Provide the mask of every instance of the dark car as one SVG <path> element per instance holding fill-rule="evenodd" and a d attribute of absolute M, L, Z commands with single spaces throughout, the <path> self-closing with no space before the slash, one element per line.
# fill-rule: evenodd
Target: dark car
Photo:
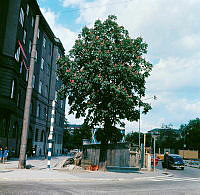
<path fill-rule="evenodd" d="M 178 155 L 174 154 L 170 154 L 169 156 L 169 160 L 168 164 L 169 162 L 168 167 L 171 168 L 179 168 L 183 170 L 184 170 L 184 163 L 182 157 Z"/>

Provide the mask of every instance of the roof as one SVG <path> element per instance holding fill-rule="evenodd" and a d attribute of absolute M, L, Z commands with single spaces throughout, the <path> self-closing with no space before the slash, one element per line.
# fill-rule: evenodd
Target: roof
<path fill-rule="evenodd" d="M 71 124 L 67 124 L 67 127 L 72 128 L 81 128 L 83 126 L 81 125 Z"/>
<path fill-rule="evenodd" d="M 169 154 L 169 156 L 174 157 L 182 157 L 180 155 L 174 154 Z"/>
<path fill-rule="evenodd" d="M 181 131 L 177 129 L 167 128 L 155 128 L 153 129 L 148 131 L 148 133 L 160 132 L 165 131 L 173 131 L 177 133 L 178 133 Z"/>
<path fill-rule="evenodd" d="M 46 33 L 48 34 L 49 38 L 51 38 L 51 41 L 58 46 L 59 46 L 59 47 L 63 52 L 65 51 L 63 46 L 61 42 L 58 38 L 56 38 L 52 30 L 46 20 L 41 11 L 39 6 L 37 2 L 37 0 L 29 0 L 29 4 L 33 4 L 32 5 L 34 9 L 34 11 L 36 15 L 40 15 L 40 26 L 41 24 L 44 28 Z"/>

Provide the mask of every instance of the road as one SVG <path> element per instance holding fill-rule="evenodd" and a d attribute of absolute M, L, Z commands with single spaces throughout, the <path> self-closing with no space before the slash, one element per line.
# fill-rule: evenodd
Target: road
<path fill-rule="evenodd" d="M 117 179 L 103 181 L 103 180 L 94 179 L 94 180 L 67 181 L 53 182 L 38 181 L 32 182 L 17 182 L 7 181 L 0 182 L 0 194 L 63 194 L 69 195 L 74 194 L 98 194 L 96 195 L 109 194 L 113 195 L 122 194 L 137 194 L 141 195 L 146 194 L 151 195 L 155 195 L 170 194 L 168 195 L 178 194 L 176 195 L 200 194 L 200 169 L 186 167 L 185 170 L 169 170 L 169 175 L 159 175 L 151 177 L 134 177 L 136 178 L 128 177 L 126 179 L 122 179 L 116 180 Z"/>

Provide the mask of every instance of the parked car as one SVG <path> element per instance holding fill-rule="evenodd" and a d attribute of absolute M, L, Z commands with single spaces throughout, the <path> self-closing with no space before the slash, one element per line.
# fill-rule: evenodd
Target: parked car
<path fill-rule="evenodd" d="M 169 157 L 169 166 L 168 164 L 169 168 L 179 168 L 183 170 L 184 170 L 184 162 L 181 156 L 174 154 L 170 154 Z"/>
<path fill-rule="evenodd" d="M 155 166 L 159 165 L 158 164 L 159 159 L 156 155 L 155 159 Z M 151 155 L 151 165 L 153 165 L 154 163 L 154 155 Z"/>

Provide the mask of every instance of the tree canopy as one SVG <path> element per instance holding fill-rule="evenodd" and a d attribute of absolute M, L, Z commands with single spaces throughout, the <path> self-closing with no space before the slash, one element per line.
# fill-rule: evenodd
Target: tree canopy
<path fill-rule="evenodd" d="M 200 120 L 199 118 L 195 118 L 197 119 L 190 120 L 188 124 L 183 125 L 182 124 L 180 128 L 182 136 L 183 142 L 183 144 L 185 144 L 187 149 L 191 149 L 200 150 Z"/>
<path fill-rule="evenodd" d="M 75 148 L 81 149 L 82 147 L 83 139 L 87 139 L 87 140 L 91 141 L 92 137 L 91 127 L 86 124 L 83 124 L 80 129 L 74 129 L 74 132 L 71 134 L 67 128 L 65 128 L 63 138 L 63 147 L 69 149 L 69 150 L 72 149 L 77 149 Z"/>
<path fill-rule="evenodd" d="M 147 53 L 147 45 L 141 37 L 133 39 L 130 37 L 128 32 L 124 27 L 117 24 L 115 16 L 109 16 L 105 21 L 97 20 L 92 28 L 84 27 L 79 35 L 73 47 L 66 56 L 58 60 L 58 74 L 64 85 L 59 92 L 60 97 L 68 97 L 68 102 L 70 106 L 69 114 L 75 114 L 76 118 L 83 117 L 85 118 L 85 123 L 93 126 L 98 125 L 103 126 L 105 133 L 117 125 L 124 126 L 123 119 L 127 119 L 129 121 L 134 121 L 139 119 L 139 107 L 143 108 L 143 112 L 147 113 L 151 107 L 148 103 L 143 102 L 141 99 L 145 94 L 145 79 L 149 76 L 152 69 L 152 64 L 145 60 L 145 59 L 142 55 Z"/>

